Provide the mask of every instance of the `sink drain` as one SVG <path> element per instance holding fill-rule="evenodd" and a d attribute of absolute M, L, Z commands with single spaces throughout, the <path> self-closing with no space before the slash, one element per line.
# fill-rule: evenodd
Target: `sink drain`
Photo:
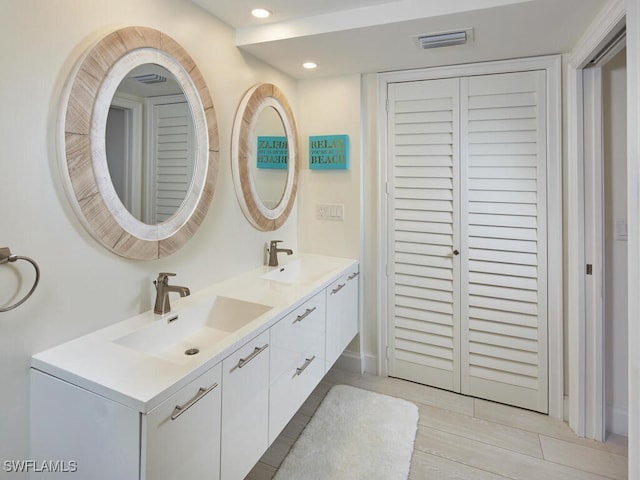
<path fill-rule="evenodd" d="M 200 352 L 198 348 L 188 348 L 184 353 L 184 354 L 189 356 L 194 355 Z"/>

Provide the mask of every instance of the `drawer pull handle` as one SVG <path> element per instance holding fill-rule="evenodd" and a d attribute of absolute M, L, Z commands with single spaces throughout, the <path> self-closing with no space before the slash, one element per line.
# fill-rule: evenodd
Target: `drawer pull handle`
<path fill-rule="evenodd" d="M 238 361 L 237 368 L 241 368 L 251 361 L 252 360 L 269 346 L 268 344 L 263 345 L 265 346 L 259 347 L 255 347 L 253 352 L 247 357 L 246 358 L 242 358 Z"/>
<path fill-rule="evenodd" d="M 304 364 L 300 367 L 296 368 L 296 374 L 297 376 L 301 375 L 304 371 L 312 362 L 316 357 L 315 358 L 315 355 L 310 358 L 305 359 L 305 360 Z"/>
<path fill-rule="evenodd" d="M 336 294 L 338 292 L 343 288 L 344 288 L 346 284 L 340 284 L 330 292 L 332 293 L 330 294 Z"/>
<path fill-rule="evenodd" d="M 196 395 L 190 400 L 185 404 L 181 406 L 177 404 L 170 417 L 172 421 L 177 419 L 181 415 L 190 408 L 207 394 L 218 386 L 218 383 L 214 383 L 211 387 L 208 388 L 200 387 Z"/>
<path fill-rule="evenodd" d="M 352 280 L 357 277 L 360 273 L 361 272 L 355 272 L 347 278 L 349 279 L 347 280 Z"/>
<path fill-rule="evenodd" d="M 317 307 L 312 307 L 314 308 L 306 309 L 306 311 L 302 314 L 297 316 L 293 323 L 294 324 L 303 320 L 317 309 Z"/>

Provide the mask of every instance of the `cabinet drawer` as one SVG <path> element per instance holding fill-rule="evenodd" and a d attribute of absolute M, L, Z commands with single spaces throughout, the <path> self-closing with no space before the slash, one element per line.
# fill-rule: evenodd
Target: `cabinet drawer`
<path fill-rule="evenodd" d="M 270 377 L 272 383 L 284 373 L 298 366 L 308 354 L 311 348 L 320 338 L 324 342 L 325 320 L 325 292 L 321 292 L 283 318 L 271 327 L 271 356 Z M 324 358 L 324 352 L 321 357 Z"/>
<path fill-rule="evenodd" d="M 269 331 L 266 331 L 251 340 L 223 361 L 222 424 L 222 442 L 221 477 L 226 480 L 242 480 L 268 447 L 269 353 Z"/>
<path fill-rule="evenodd" d="M 219 479 L 220 457 L 221 385 L 221 366 L 218 364 L 179 391 L 146 415 L 142 415 L 142 479 L 151 480 L 173 480 L 180 478 Z"/>
<path fill-rule="evenodd" d="M 318 337 L 315 343 L 310 346 L 306 354 L 300 357 L 297 363 L 289 368 L 271 383 L 270 390 L 269 413 L 269 443 L 273 442 L 325 375 L 324 344 L 324 335 Z"/>
<path fill-rule="evenodd" d="M 327 300 L 326 323 L 326 370 L 330 369 L 356 335 L 358 331 L 358 313 L 359 269 L 358 265 L 354 265 L 326 289 Z"/>

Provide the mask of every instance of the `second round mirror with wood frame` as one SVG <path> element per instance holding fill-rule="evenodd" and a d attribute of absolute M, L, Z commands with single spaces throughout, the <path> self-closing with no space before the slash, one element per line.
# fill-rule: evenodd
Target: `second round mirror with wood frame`
<path fill-rule="evenodd" d="M 290 214 L 294 205 L 298 186 L 299 162 L 296 122 L 290 104 L 281 90 L 273 84 L 265 83 L 252 87 L 244 96 L 239 106 L 234 123 L 232 141 L 232 171 L 237 198 L 245 216 L 254 227 L 263 231 L 273 231 L 282 226 Z M 257 185 L 266 178 L 278 175 L 276 170 L 286 177 L 285 182 L 275 184 L 283 185 L 282 191 L 272 192 L 265 198 L 263 185 Z M 265 118 L 274 117 L 273 111 L 277 113 L 275 129 L 264 129 Z M 259 174 L 261 169 L 272 169 L 275 175 Z M 273 135 L 273 131 L 283 131 L 284 136 Z"/>
<path fill-rule="evenodd" d="M 126 27 L 108 34 L 91 47 L 79 61 L 69 79 L 61 107 L 61 168 L 66 193 L 78 218 L 91 235 L 111 251 L 127 258 L 146 260 L 157 259 L 171 254 L 183 246 L 196 232 L 203 220 L 213 197 L 217 177 L 219 152 L 218 129 L 214 105 L 201 72 L 184 48 L 165 33 L 146 27 Z M 107 158 L 106 134 L 109 112 L 115 104 L 116 91 L 125 78 L 135 76 L 140 67 L 161 67 L 161 73 L 153 72 L 151 81 L 163 81 L 166 77 L 175 81 L 182 92 L 183 116 L 192 118 L 186 124 L 189 139 L 182 142 L 191 146 L 178 167 L 190 170 L 181 183 L 179 196 L 171 199 L 172 206 L 165 216 L 156 215 L 148 219 L 135 217 L 132 207 L 128 207 L 116 191 L 113 169 Z M 139 192 L 156 187 L 154 183 L 142 187 L 133 185 L 132 191 Z M 153 179 L 162 176 L 155 171 L 147 174 Z M 138 164 L 154 163 L 142 160 Z"/>

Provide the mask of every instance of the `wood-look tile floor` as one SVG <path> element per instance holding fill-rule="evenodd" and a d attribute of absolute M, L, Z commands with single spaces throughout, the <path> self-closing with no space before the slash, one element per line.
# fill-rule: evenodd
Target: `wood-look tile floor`
<path fill-rule="evenodd" d="M 524 480 L 627 479 L 627 438 L 611 434 L 604 443 L 583 439 L 576 436 L 565 423 L 537 413 L 456 394 L 401 380 L 366 374 L 359 375 L 334 368 L 330 371 L 248 476 L 246 480 L 270 480 L 328 391 L 334 384 L 345 384 L 405 399 L 414 403 L 419 407 L 420 416 L 411 465 L 410 480 L 481 480 L 520 479 Z"/>

